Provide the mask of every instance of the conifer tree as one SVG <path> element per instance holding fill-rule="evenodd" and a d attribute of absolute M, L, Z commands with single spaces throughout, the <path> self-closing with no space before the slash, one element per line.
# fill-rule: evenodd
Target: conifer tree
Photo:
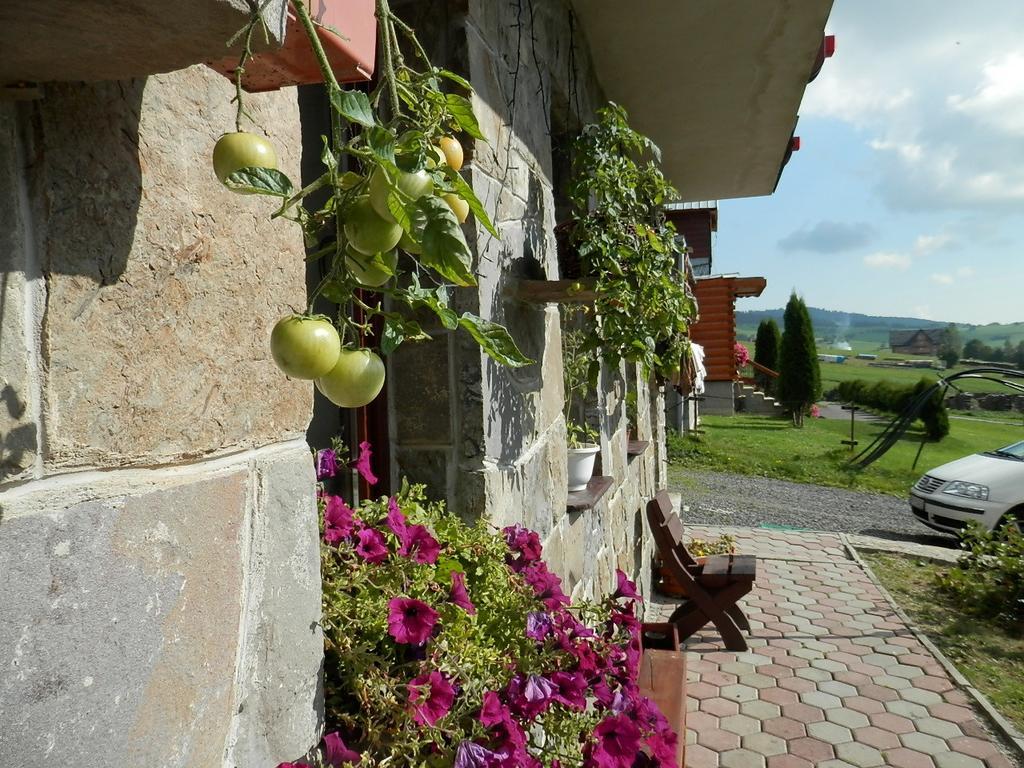
<path fill-rule="evenodd" d="M 778 396 L 783 406 L 791 412 L 794 425 L 802 427 L 804 415 L 820 396 L 821 392 L 820 374 L 813 328 L 805 303 L 794 291 L 787 304 L 784 315 L 784 328 L 779 358 L 780 376 L 778 383 Z"/>
<path fill-rule="evenodd" d="M 781 333 L 774 319 L 769 318 L 761 321 L 758 327 L 756 335 L 754 361 L 760 365 L 773 370 L 778 371 L 778 360 L 781 343 Z M 767 393 L 772 394 L 776 388 L 776 382 L 766 374 L 755 370 L 755 378 L 762 390 Z"/>

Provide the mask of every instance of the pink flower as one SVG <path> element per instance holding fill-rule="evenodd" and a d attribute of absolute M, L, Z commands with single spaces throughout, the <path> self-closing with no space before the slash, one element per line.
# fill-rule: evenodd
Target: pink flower
<path fill-rule="evenodd" d="M 421 675 L 413 679 L 410 683 L 410 692 L 409 701 L 414 721 L 424 726 L 433 726 L 448 713 L 454 700 L 455 690 L 442 673 L 433 671 L 428 674 Z"/>
<path fill-rule="evenodd" d="M 327 495 L 324 516 L 324 530 L 323 539 L 330 544 L 337 545 L 341 540 L 349 537 L 353 533 L 355 522 L 352 510 L 340 496 Z"/>
<path fill-rule="evenodd" d="M 355 550 L 358 555 L 369 563 L 378 564 L 385 561 L 389 554 L 383 535 L 378 531 L 372 528 L 363 528 L 357 533 L 358 541 Z"/>
<path fill-rule="evenodd" d="M 498 765 L 500 759 L 498 754 L 474 742 L 464 740 L 459 744 L 454 761 L 454 768 L 489 768 Z"/>
<path fill-rule="evenodd" d="M 556 701 L 571 709 L 582 711 L 586 708 L 586 696 L 588 687 L 586 679 L 580 672 L 569 673 L 560 671 L 551 674 L 551 682 L 558 688 L 554 696 Z"/>
<path fill-rule="evenodd" d="M 359 456 L 354 465 L 358 472 L 368 484 L 375 485 L 378 481 L 372 470 L 371 463 L 372 453 L 370 444 L 364 441 L 359 444 L 360 452 Z"/>
<path fill-rule="evenodd" d="M 525 676 L 518 674 L 513 677 L 508 686 L 507 693 L 510 709 L 526 720 L 531 720 L 548 709 L 553 697 L 558 690 L 550 680 L 538 675 Z"/>
<path fill-rule="evenodd" d="M 810 416 L 813 418 L 821 418 L 821 413 L 820 409 L 818 405 L 815 404 L 810 407 Z"/>
<path fill-rule="evenodd" d="M 348 748 L 338 732 L 334 732 L 323 736 L 324 751 L 324 755 L 327 765 L 337 768 L 346 764 L 358 764 L 361 760 L 361 754 Z"/>
<path fill-rule="evenodd" d="M 502 529 L 508 547 L 519 554 L 524 562 L 532 562 L 537 560 L 541 557 L 542 549 L 538 534 L 517 524 Z"/>
<path fill-rule="evenodd" d="M 561 589 L 561 581 L 559 577 L 548 570 L 546 564 L 542 562 L 535 562 L 526 567 L 522 572 L 524 579 L 534 590 L 535 594 L 549 610 L 554 610 L 563 605 L 567 605 L 571 602 Z"/>
<path fill-rule="evenodd" d="M 398 506 L 397 501 L 393 496 L 388 499 L 388 510 L 386 518 L 386 525 L 395 535 L 403 546 L 407 535 L 408 526 L 405 517 Z"/>
<path fill-rule="evenodd" d="M 626 716 L 618 715 L 604 719 L 595 730 L 596 742 L 593 749 L 592 758 L 594 765 L 600 768 L 629 768 L 640 747 L 640 729 Z"/>
<path fill-rule="evenodd" d="M 389 614 L 388 619 L 389 633 L 397 642 L 415 645 L 420 645 L 428 639 L 438 619 L 438 613 L 426 603 L 415 599 L 405 598 L 393 598 L 389 603 Z"/>
<path fill-rule="evenodd" d="M 322 449 L 317 452 L 316 457 L 316 475 L 318 480 L 322 480 L 334 476 L 337 472 L 337 459 L 335 451 L 331 449 Z"/>
<path fill-rule="evenodd" d="M 308 763 L 302 762 L 285 762 L 278 764 L 277 768 L 311 768 Z"/>
<path fill-rule="evenodd" d="M 553 624 L 550 614 L 539 611 L 532 611 L 527 613 L 526 622 L 526 628 L 525 632 L 526 636 L 540 643 L 553 631 Z"/>
<path fill-rule="evenodd" d="M 414 525 L 409 527 L 399 553 L 406 557 L 412 555 L 415 562 L 422 564 L 431 564 L 435 563 L 440 552 L 440 545 L 423 525 Z"/>
<path fill-rule="evenodd" d="M 636 590 L 635 583 L 629 579 L 623 571 L 616 569 L 617 589 L 613 595 L 613 599 L 627 598 L 628 599 L 639 600 L 642 598 Z"/>
<path fill-rule="evenodd" d="M 503 755 L 509 765 L 519 765 L 512 758 L 518 758 L 525 749 L 526 741 L 526 733 L 514 718 L 512 712 L 502 701 L 498 693 L 490 690 L 484 694 L 479 720 L 487 728 L 494 743 L 495 750 Z"/>
<path fill-rule="evenodd" d="M 738 367 L 744 367 L 749 363 L 750 357 L 748 349 L 741 342 L 736 342 L 734 346 L 734 355 L 737 368 Z"/>
<path fill-rule="evenodd" d="M 476 609 L 469 596 L 465 583 L 465 574 L 459 571 L 452 571 L 451 575 L 452 587 L 451 585 L 450 598 L 451 602 L 465 610 L 468 614 L 472 615 L 476 614 Z"/>

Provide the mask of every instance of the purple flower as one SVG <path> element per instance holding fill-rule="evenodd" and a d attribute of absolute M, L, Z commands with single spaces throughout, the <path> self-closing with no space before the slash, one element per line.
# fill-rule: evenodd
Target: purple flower
<path fill-rule="evenodd" d="M 613 599 L 625 598 L 635 600 L 639 600 L 642 598 L 636 590 L 635 583 L 629 579 L 623 571 L 616 569 L 617 585 L 617 591 L 612 595 Z"/>
<path fill-rule="evenodd" d="M 455 690 L 442 673 L 435 671 L 415 677 L 409 684 L 410 690 L 409 701 L 414 721 L 424 726 L 433 726 L 448 713 L 454 700 Z"/>
<path fill-rule="evenodd" d="M 323 539 L 330 544 L 337 545 L 341 540 L 349 537 L 354 530 L 355 522 L 352 510 L 340 496 L 327 495 L 324 516 L 324 530 Z"/>
<path fill-rule="evenodd" d="M 627 716 L 618 715 L 604 719 L 595 730 L 596 742 L 594 746 L 592 757 L 594 765 L 600 768 L 626 768 L 632 765 L 633 760 L 640 747 L 640 730 Z"/>
<path fill-rule="evenodd" d="M 503 529 L 505 540 L 509 548 L 518 553 L 524 562 L 532 562 L 538 560 L 542 553 L 542 548 L 538 534 L 517 524 Z"/>
<path fill-rule="evenodd" d="M 415 562 L 422 564 L 431 564 L 435 563 L 440 552 L 440 545 L 427 529 L 421 525 L 408 526 L 406 537 L 402 543 L 400 553 L 404 556 L 412 555 Z"/>
<path fill-rule="evenodd" d="M 526 636 L 540 643 L 553 631 L 553 621 L 548 613 L 537 611 L 527 612 L 526 623 Z"/>
<path fill-rule="evenodd" d="M 557 689 L 554 695 L 554 699 L 568 708 L 582 712 L 586 707 L 586 697 L 588 686 L 585 676 L 579 672 L 572 673 L 560 671 L 551 674 L 551 682 Z"/>
<path fill-rule="evenodd" d="M 500 759 L 498 754 L 474 742 L 464 740 L 459 744 L 454 762 L 454 768 L 490 768 L 497 765 Z"/>
<path fill-rule="evenodd" d="M 460 571 L 451 571 L 451 580 L 452 584 L 450 594 L 450 598 L 451 602 L 465 610 L 468 614 L 472 615 L 476 614 L 476 609 L 469 596 L 465 583 L 465 575 Z"/>
<path fill-rule="evenodd" d="M 338 732 L 334 732 L 323 736 L 324 751 L 324 755 L 327 765 L 337 768 L 346 764 L 358 764 L 361 760 L 361 754 L 349 748 L 342 739 Z"/>
<path fill-rule="evenodd" d="M 388 499 L 388 510 L 386 518 L 386 525 L 395 535 L 398 539 L 400 543 L 404 545 L 408 528 L 405 516 L 401 511 L 396 500 L 393 496 Z"/>
<path fill-rule="evenodd" d="M 359 444 L 360 452 L 359 456 L 354 465 L 358 472 L 369 485 L 375 485 L 378 481 L 372 470 L 371 463 L 372 453 L 370 444 L 364 441 Z"/>
<path fill-rule="evenodd" d="M 550 680 L 538 675 L 530 675 L 526 677 L 517 674 L 510 682 L 507 689 L 507 693 L 509 704 L 512 710 L 526 720 L 531 720 L 546 710 L 550 705 L 552 699 L 558 689 Z"/>
<path fill-rule="evenodd" d="M 302 762 L 285 762 L 278 764 L 277 768 L 311 768 L 308 763 Z"/>
<path fill-rule="evenodd" d="M 334 449 L 320 449 L 316 455 L 316 475 L 318 480 L 322 480 L 336 475 L 337 471 L 337 458 Z"/>
<path fill-rule="evenodd" d="M 488 691 L 483 695 L 481 710 L 479 714 L 479 720 L 484 726 L 489 727 L 496 725 L 506 719 L 511 718 L 511 712 L 502 702 L 498 693 L 494 691 Z"/>
<path fill-rule="evenodd" d="M 363 528 L 357 533 L 358 542 L 355 548 L 356 553 L 369 563 L 378 564 L 385 561 L 389 554 L 383 534 L 372 528 Z"/>
<path fill-rule="evenodd" d="M 563 605 L 567 605 L 571 602 L 561 589 L 561 580 L 557 575 L 548 571 L 547 566 L 542 562 L 537 562 L 529 565 L 522 572 L 524 579 L 533 589 L 535 594 L 549 610 L 554 610 Z"/>
<path fill-rule="evenodd" d="M 388 617 L 389 633 L 397 642 L 415 645 L 420 645 L 428 639 L 438 619 L 438 613 L 424 602 L 409 598 L 393 598 L 389 603 L 389 613 Z"/>

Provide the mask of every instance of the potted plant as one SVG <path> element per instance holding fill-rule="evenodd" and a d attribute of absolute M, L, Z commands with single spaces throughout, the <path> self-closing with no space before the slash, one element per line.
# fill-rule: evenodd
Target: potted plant
<path fill-rule="evenodd" d="M 636 390 L 630 390 L 626 395 L 624 399 L 627 419 L 627 427 L 628 433 L 626 438 L 630 441 L 637 440 L 639 436 L 638 423 L 637 398 L 637 394 Z"/>
<path fill-rule="evenodd" d="M 575 326 L 563 331 L 562 339 L 563 355 L 563 381 L 565 396 L 564 410 L 567 432 L 568 491 L 584 490 L 592 477 L 597 453 L 600 448 L 599 443 L 600 435 L 586 420 L 584 411 L 587 396 L 591 388 L 591 377 L 596 374 L 596 355 L 586 347 L 587 334 L 580 325 L 582 310 L 567 310 L 566 323 Z"/>
<path fill-rule="evenodd" d="M 573 492 L 585 489 L 593 475 L 596 457 L 600 449 L 598 432 L 587 424 L 580 424 L 573 421 L 567 421 L 567 433 L 568 491 Z"/>

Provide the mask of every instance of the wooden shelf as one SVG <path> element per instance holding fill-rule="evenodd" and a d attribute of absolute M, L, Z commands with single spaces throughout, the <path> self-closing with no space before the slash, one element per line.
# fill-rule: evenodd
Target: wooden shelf
<path fill-rule="evenodd" d="M 510 294 L 516 299 L 524 302 L 540 304 L 547 303 L 567 303 L 590 304 L 597 300 L 596 280 L 592 278 L 574 280 L 532 280 L 524 279 L 516 281 L 510 289 Z"/>
<path fill-rule="evenodd" d="M 652 442 L 648 440 L 631 440 L 627 442 L 627 456 L 633 458 L 644 453 Z"/>
<path fill-rule="evenodd" d="M 613 478 L 608 476 L 593 476 L 585 489 L 568 493 L 567 508 L 569 512 L 578 512 L 593 508 L 614 484 Z"/>

